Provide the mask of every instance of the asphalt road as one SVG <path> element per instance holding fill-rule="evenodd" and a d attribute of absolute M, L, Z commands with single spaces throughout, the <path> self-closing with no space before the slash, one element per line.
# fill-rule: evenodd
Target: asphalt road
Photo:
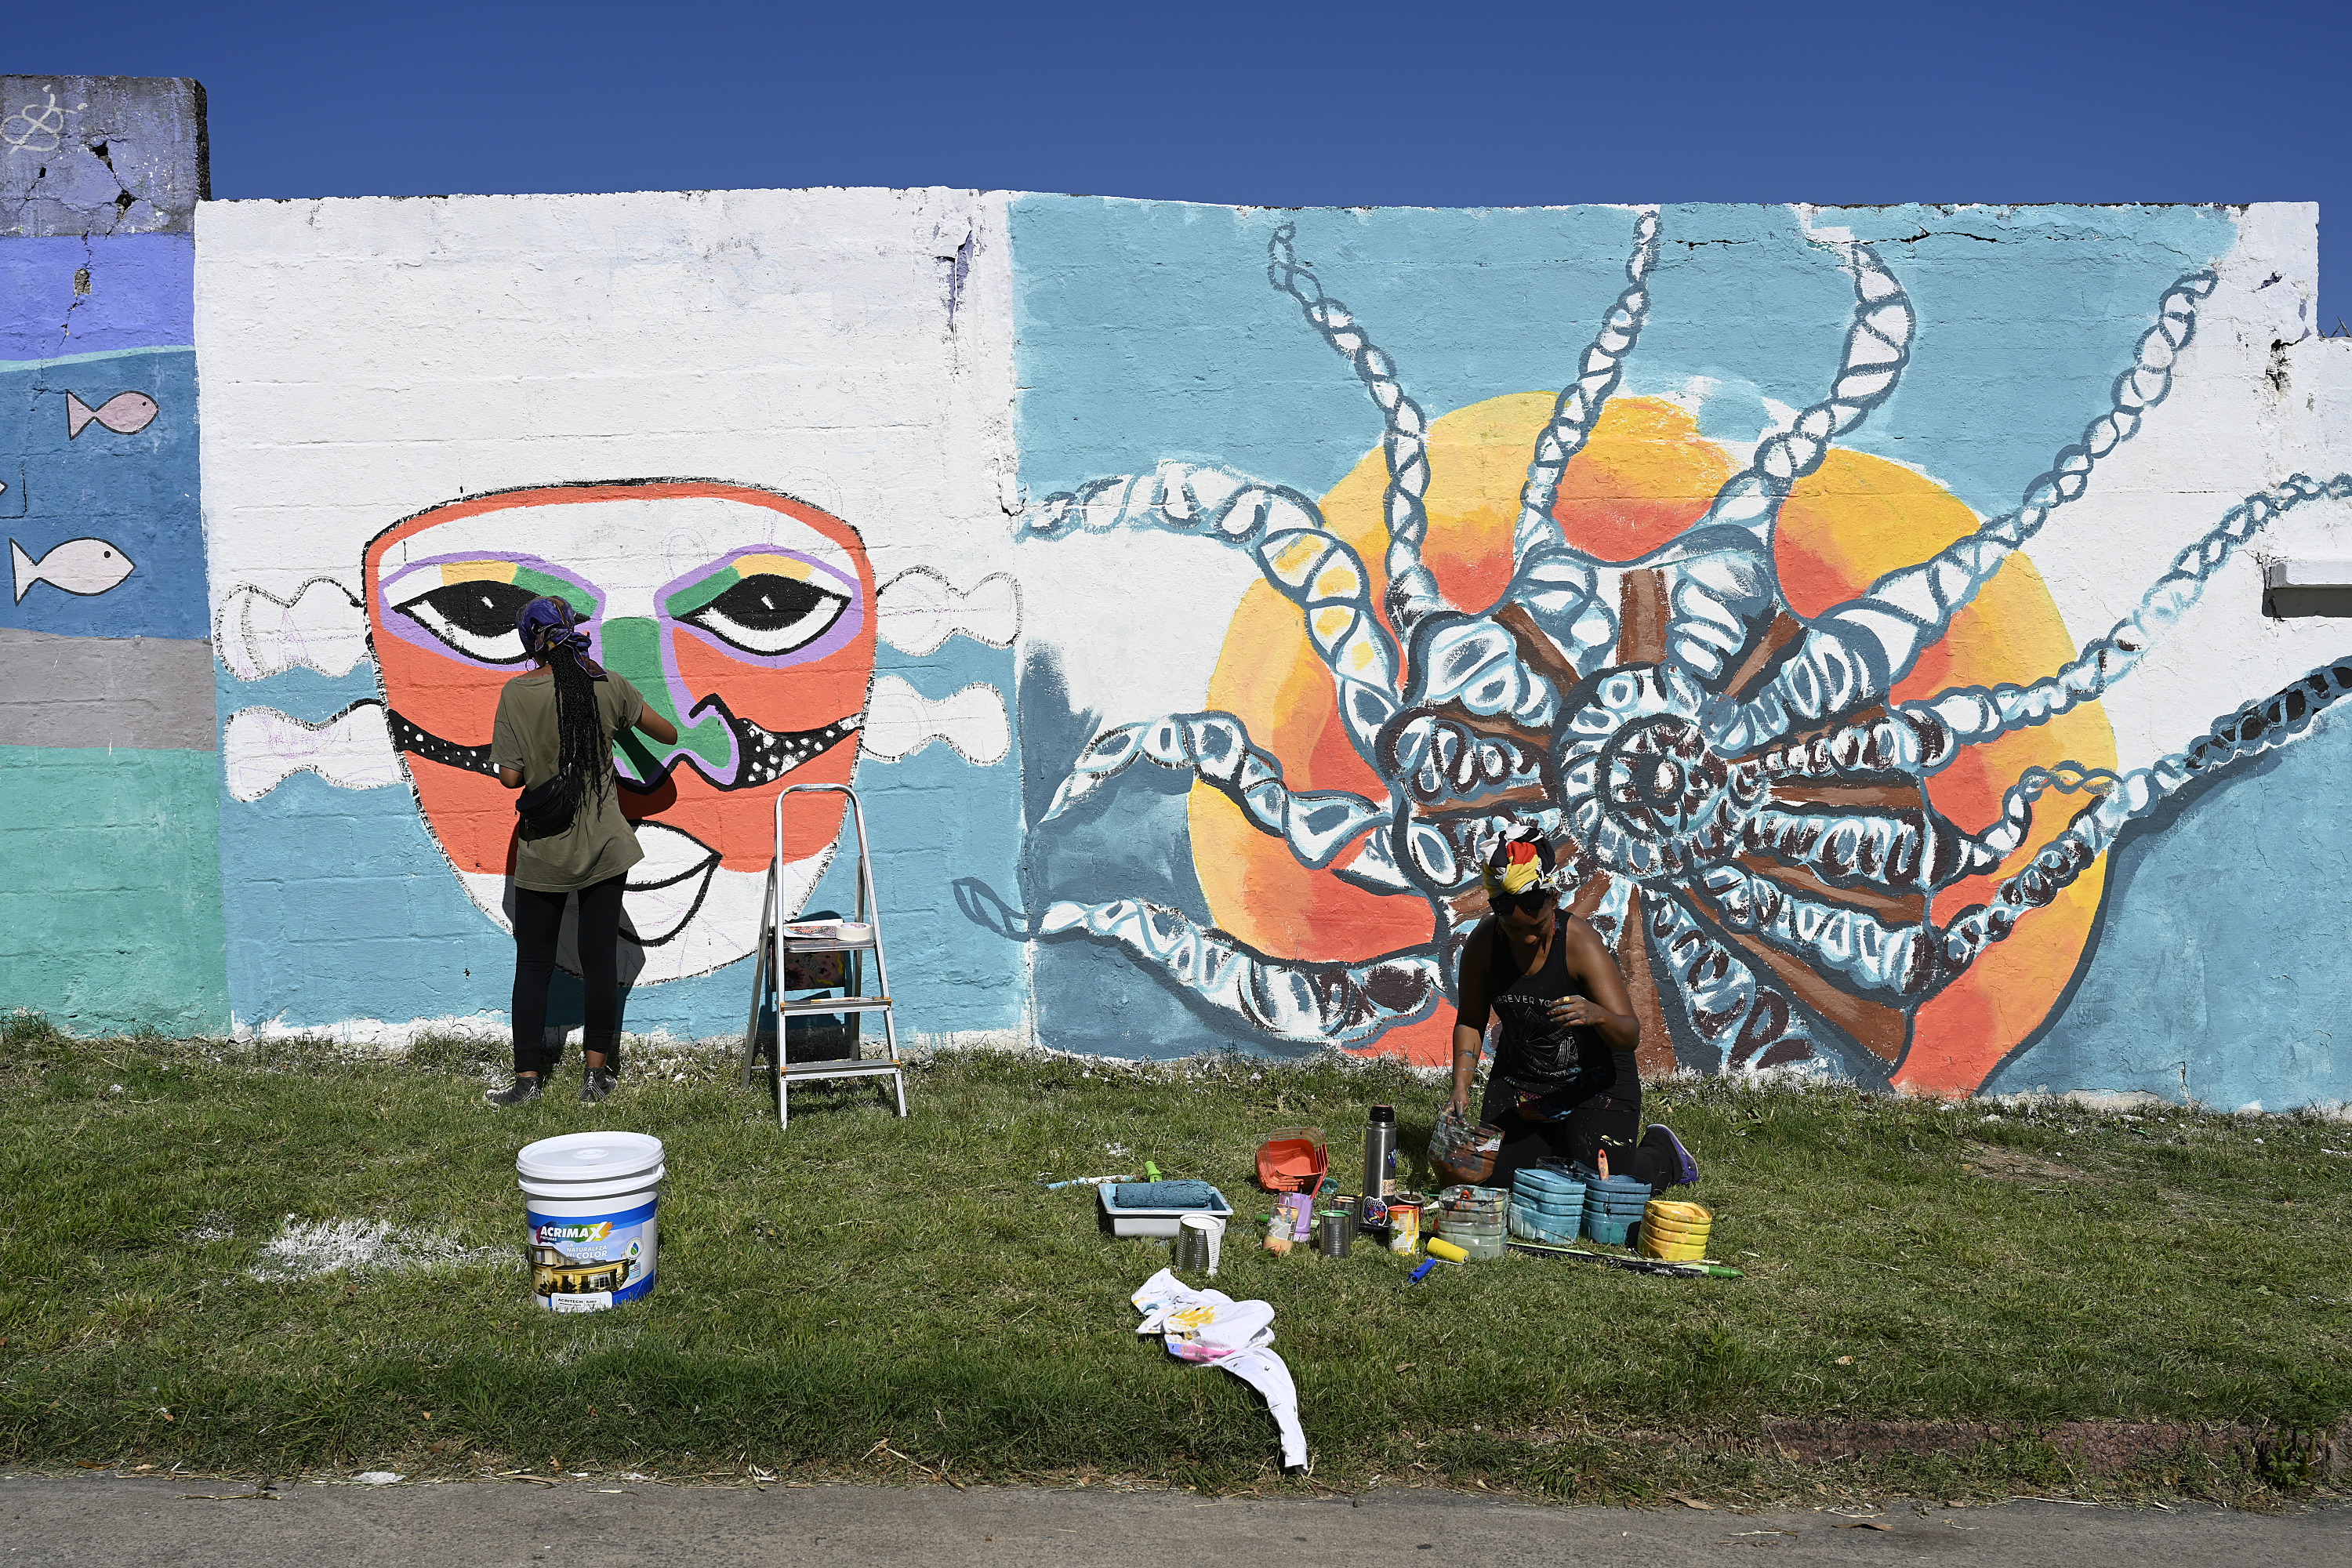
<path fill-rule="evenodd" d="M 939 1568 L 967 1563 L 1042 1568 L 1511 1568 L 1517 1564 L 1586 1565 L 2000 1563 L 2000 1568 L 2326 1568 L 2352 1563 L 2352 1510 L 2323 1509 L 2264 1516 L 2181 1505 L 2174 1511 L 2030 1502 L 1971 1509 L 1890 1507 L 1871 1529 L 1839 1514 L 1538 1508 L 1432 1492 L 1376 1492 L 1358 1501 L 1210 1501 L 1183 1493 L 925 1488 L 700 1488 L 602 1482 L 361 1486 L 291 1484 L 273 1501 L 237 1483 L 92 1477 L 0 1479 L 0 1563 L 40 1563 L 46 1568 L 237 1568 L 330 1563 L 349 1568 L 525 1568 L 540 1564 L 712 1568 Z"/>

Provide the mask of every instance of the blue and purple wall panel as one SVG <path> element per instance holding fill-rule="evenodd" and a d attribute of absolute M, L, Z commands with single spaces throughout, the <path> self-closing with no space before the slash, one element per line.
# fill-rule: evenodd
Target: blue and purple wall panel
<path fill-rule="evenodd" d="M 198 484 L 196 382 L 193 346 L 194 210 L 204 188 L 202 90 L 190 81 L 123 79 L 0 77 L 0 528 L 9 563 L 0 603 L 0 1005 L 35 1009 L 77 1032 L 150 1026 L 174 1033 L 220 1029 L 227 1023 L 217 850 L 217 774 Z"/>

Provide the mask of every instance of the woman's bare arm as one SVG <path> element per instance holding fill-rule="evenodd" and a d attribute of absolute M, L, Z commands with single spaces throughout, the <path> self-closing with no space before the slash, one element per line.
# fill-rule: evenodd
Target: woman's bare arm
<path fill-rule="evenodd" d="M 1453 1033 L 1452 1107 L 1457 1113 L 1466 1113 L 1467 1095 L 1481 1054 L 1491 1009 L 1488 972 L 1492 933 L 1483 923 L 1465 944 L 1457 985 L 1457 1018 Z"/>
<path fill-rule="evenodd" d="M 1555 1004 L 1554 1014 L 1563 1023 L 1597 1029 L 1613 1051 L 1632 1051 L 1639 1045 L 1640 1026 L 1626 984 L 1608 948 L 1593 927 L 1582 918 L 1563 914 L 1557 940 L 1565 942 L 1565 963 L 1589 994 Z"/>

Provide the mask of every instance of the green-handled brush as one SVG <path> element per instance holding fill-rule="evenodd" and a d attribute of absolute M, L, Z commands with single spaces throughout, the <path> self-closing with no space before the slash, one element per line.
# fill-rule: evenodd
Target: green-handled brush
<path fill-rule="evenodd" d="M 1510 1249 L 1536 1257 L 1595 1263 L 1640 1273 L 1676 1277 L 1737 1279 L 1744 1277 L 1740 1269 L 1716 1263 L 1680 1262 L 1594 1252 L 1552 1245 L 1513 1240 L 1507 1243 Z"/>

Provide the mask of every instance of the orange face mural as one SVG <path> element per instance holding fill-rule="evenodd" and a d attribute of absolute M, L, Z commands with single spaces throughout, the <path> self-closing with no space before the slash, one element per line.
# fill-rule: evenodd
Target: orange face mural
<path fill-rule="evenodd" d="M 556 486 L 468 498 L 404 519 L 370 542 L 364 556 L 365 605 L 393 737 L 428 825 L 476 904 L 502 922 L 514 847 L 514 795 L 499 785 L 487 756 L 499 688 L 530 668 L 514 630 L 517 610 L 541 594 L 562 597 L 585 616 L 594 658 L 632 683 L 680 732 L 674 747 L 632 733 L 615 750 L 622 804 L 647 853 L 629 875 L 623 932 L 643 961 L 636 978 L 656 981 L 708 972 L 749 952 L 772 852 L 773 803 L 783 782 L 848 782 L 876 656 L 872 574 L 858 533 L 843 521 L 779 493 L 704 481 Z M 797 907 L 822 871 L 842 825 L 838 797 L 822 796 L 788 814 L 782 868 L 788 907 Z"/>
<path fill-rule="evenodd" d="M 1260 574 L 1234 612 L 1200 710 L 1106 728 L 1083 748 L 1038 826 L 1070 810 L 1139 759 L 1187 773 L 1190 856 L 1210 920 L 1133 899 L 1044 909 L 1036 935 L 1118 947 L 1205 1013 L 1269 1037 L 1444 1061 L 1459 951 L 1485 909 L 1476 867 L 1502 832 L 1532 827 L 1554 843 L 1575 889 L 1563 900 L 1610 941 L 1642 1014 L 1644 1070 L 1811 1068 L 1917 1093 L 1968 1093 L 2057 1005 L 2091 939 L 2116 834 L 2188 777 L 2292 739 L 2352 681 L 2352 667 L 2261 700 L 2155 768 L 2122 770 L 2099 694 L 2194 595 L 2202 576 L 2152 586 L 2138 619 L 2078 646 L 2024 548 L 2165 395 L 2212 277 L 2191 272 L 2164 290 L 2102 413 L 2002 516 L 1980 517 L 1928 474 L 1843 444 L 1900 385 L 1916 324 L 1909 296 L 1870 245 L 1840 241 L 1853 296 L 1842 355 L 1819 399 L 1738 446 L 1700 433 L 1711 384 L 1619 395 L 1646 320 L 1659 218 L 1642 215 L 1623 288 L 1564 392 L 1497 395 L 1430 420 L 1360 323 L 1275 233 L 1267 276 L 1362 382 L 1387 426 L 1382 445 L 1320 500 L 1210 464 L 1172 460 L 1048 498 L 1024 526 L 1032 538 L 1148 529 L 1212 539 L 1252 555 Z M 2276 511 L 2333 491 L 2301 480 L 2233 510 L 2194 556 L 2204 574 Z"/>

